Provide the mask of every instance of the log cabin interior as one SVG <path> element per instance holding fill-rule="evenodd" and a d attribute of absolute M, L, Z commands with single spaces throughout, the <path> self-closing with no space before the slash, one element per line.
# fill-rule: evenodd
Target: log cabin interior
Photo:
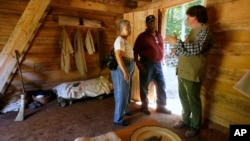
<path fill-rule="evenodd" d="M 156 15 L 158 22 L 158 30 L 165 36 L 165 27 L 163 14 L 169 8 L 177 6 L 181 4 L 192 2 L 192 0 L 72 0 L 68 1 L 64 0 L 0 0 L 0 80 L 1 100 L 15 92 L 23 89 L 17 74 L 17 64 L 15 58 L 15 50 L 19 51 L 20 63 L 25 91 L 48 90 L 63 82 L 86 80 L 99 77 L 100 75 L 109 76 L 110 72 L 107 68 L 103 68 L 101 63 L 104 58 L 113 47 L 113 43 L 117 35 L 117 22 L 122 18 L 130 20 L 133 28 L 129 40 L 132 45 L 138 34 L 145 30 L 145 17 L 150 14 Z M 204 0 L 204 4 L 208 10 L 209 20 L 208 24 L 213 31 L 216 39 L 215 45 L 209 52 L 207 68 L 205 81 L 203 82 L 201 94 L 203 106 L 203 117 L 204 119 L 228 129 L 233 124 L 250 124 L 250 95 L 249 91 L 243 91 L 234 87 L 240 82 L 247 88 L 250 86 L 250 77 L 248 77 L 250 66 L 249 60 L 250 56 L 250 16 L 248 12 L 250 0 Z M 70 56 L 71 69 L 67 73 L 61 69 L 61 59 L 60 36 L 64 28 L 71 41 L 73 42 L 76 31 L 80 31 L 84 37 L 88 31 L 91 31 L 95 47 L 95 53 L 90 53 L 85 50 L 85 56 L 87 71 L 83 76 L 77 69 L 73 55 Z M 132 99 L 139 100 L 139 83 L 138 70 L 136 70 L 133 80 L 134 82 Z M 89 20 L 99 25 L 86 25 L 82 23 Z"/>

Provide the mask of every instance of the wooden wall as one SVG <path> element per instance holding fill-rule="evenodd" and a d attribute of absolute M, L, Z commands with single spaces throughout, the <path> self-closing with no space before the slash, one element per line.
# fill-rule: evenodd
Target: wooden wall
<path fill-rule="evenodd" d="M 250 98 L 235 90 L 233 87 L 242 77 L 246 72 L 250 70 L 250 15 L 248 13 L 250 1 L 248 0 L 206 0 L 205 5 L 208 9 L 209 19 L 209 25 L 214 32 L 216 43 L 209 53 L 206 79 L 203 84 L 201 94 L 203 106 L 203 122 L 206 123 L 210 121 L 223 127 L 229 128 L 230 124 L 250 124 Z M 175 1 L 169 0 L 164 0 L 160 1 L 156 0 L 151 4 L 142 6 L 134 11 L 146 11 L 149 9 L 159 9 L 164 12 L 169 7 L 175 6 L 191 0 L 179 0 Z M 222 132 L 228 133 L 228 129 L 222 128 Z M 164 31 L 164 24 L 161 29 Z M 210 124 L 212 128 L 214 124 Z"/>
<path fill-rule="evenodd" d="M 82 12 L 80 16 L 78 11 L 70 10 L 67 11 L 58 9 L 58 8 L 51 7 L 40 28 L 31 44 L 23 62 L 22 61 L 21 67 L 23 74 L 25 88 L 28 92 L 29 90 L 46 89 L 50 89 L 56 85 L 60 83 L 70 81 L 83 80 L 92 78 L 96 78 L 102 74 L 109 75 L 109 71 L 106 69 L 101 69 L 100 64 L 103 58 L 108 52 L 112 48 L 116 35 L 116 21 L 117 15 L 113 14 L 108 15 L 102 14 L 99 15 L 95 13 L 91 12 Z M 95 45 L 98 44 L 95 37 L 100 33 L 101 41 L 101 48 L 99 49 L 95 46 L 97 51 L 93 55 L 89 55 L 86 50 L 85 53 L 88 71 L 86 76 L 81 76 L 76 67 L 74 57 L 71 57 L 71 64 L 72 70 L 68 73 L 66 73 L 60 69 L 61 50 L 59 46 L 59 38 L 61 31 L 63 27 L 65 28 L 73 44 L 73 38 L 77 29 L 81 32 L 84 39 L 85 39 L 86 31 L 89 29 L 91 30 L 95 43 Z M 0 51 L 2 50 L 9 37 L 22 14 L 29 1 L 29 0 L 18 1 L 16 0 L 12 0 L 8 1 L 0 1 Z M 58 25 L 58 15 L 77 16 L 80 18 L 100 20 L 104 28 L 88 28 L 76 26 L 65 26 Z M 8 91 L 15 89 L 21 89 L 21 85 L 19 76 L 15 76 Z"/>
<path fill-rule="evenodd" d="M 124 14 L 124 19 L 128 19 L 131 23 L 132 28 L 132 32 L 131 36 L 129 36 L 128 40 L 132 46 L 134 43 L 137 37 L 141 32 L 145 31 L 146 27 L 145 21 L 145 17 L 149 15 L 155 15 L 157 18 L 158 14 L 158 10 L 156 9 L 148 9 L 150 10 L 139 11 L 127 13 Z M 133 88 L 132 99 L 135 100 L 140 100 L 139 93 L 140 91 L 139 72 L 136 66 L 135 69 L 133 80 Z M 149 96 L 151 96 L 148 98 L 155 96 L 150 92 Z M 150 89 L 150 91 L 153 91 L 153 89 Z M 153 85 L 149 85 L 152 86 L 153 88 Z M 157 20 L 156 23 L 157 25 Z"/>
<path fill-rule="evenodd" d="M 211 49 L 209 57 L 206 80 L 204 84 L 202 93 L 204 106 L 204 113 L 205 117 L 217 123 L 226 127 L 229 127 L 230 124 L 250 124 L 250 98 L 232 88 L 241 78 L 246 72 L 250 70 L 250 65 L 249 61 L 250 57 L 250 14 L 244 14 L 248 12 L 249 8 L 250 0 L 207 0 L 207 4 L 209 15 L 209 24 L 213 30 L 215 34 L 216 40 L 215 46 Z"/>
<path fill-rule="evenodd" d="M 250 68 L 250 63 L 248 62 L 250 58 L 250 15 L 248 14 L 250 0 L 206 0 L 209 16 L 209 24 L 215 33 L 216 41 L 215 45 L 210 52 L 206 79 L 203 84 L 202 91 L 204 118 L 228 128 L 230 124 L 250 124 L 250 99 L 232 88 Z M 57 84 L 67 81 L 82 80 L 96 77 L 103 73 L 109 74 L 108 70 L 101 70 L 100 67 L 99 53 L 103 54 L 107 54 L 108 50 L 112 48 L 116 35 L 116 25 L 117 15 L 97 15 L 93 12 L 83 12 L 81 17 L 90 18 L 94 18 L 102 21 L 105 26 L 105 29 L 93 29 L 93 32 L 100 31 L 102 34 L 102 50 L 92 55 L 86 54 L 88 70 L 89 70 L 86 77 L 81 76 L 77 70 L 72 60 L 72 70 L 69 74 L 60 70 L 60 55 L 61 49 L 59 48 L 58 39 L 62 27 L 57 24 L 58 15 L 68 14 L 77 15 L 75 11 L 62 11 L 52 8 L 46 18 L 32 43 L 28 52 L 22 64 L 22 68 L 25 86 L 26 90 L 37 89 L 47 89 L 51 88 Z M 20 0 L 5 0 L 0 2 L 0 51 L 2 50 L 10 35 L 26 6 L 29 0 L 18 1 Z M 188 0 L 156 0 L 148 5 L 144 5 L 136 10 L 143 11 L 152 9 L 156 10 L 174 6 Z M 19 77 L 15 77 L 11 85 L 10 89 L 21 88 Z M 66 27 L 67 33 L 72 38 L 76 29 L 75 27 Z M 133 22 L 135 35 L 137 29 L 139 25 Z M 83 34 L 86 32 L 86 28 L 80 28 Z"/>

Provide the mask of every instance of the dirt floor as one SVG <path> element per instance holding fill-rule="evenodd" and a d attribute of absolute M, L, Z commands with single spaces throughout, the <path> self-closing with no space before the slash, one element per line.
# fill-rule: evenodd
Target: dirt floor
<path fill-rule="evenodd" d="M 17 115 L 17 112 L 8 112 L 4 114 L 0 114 L 0 141 L 73 141 L 75 138 L 84 136 L 89 137 L 97 136 L 112 131 L 116 131 L 126 127 L 115 126 L 113 123 L 114 101 L 113 94 L 109 95 L 105 95 L 103 99 L 93 98 L 87 98 L 75 101 L 71 105 L 64 107 L 60 107 L 56 100 L 54 100 L 39 108 L 33 109 L 25 109 L 25 117 L 24 121 L 14 121 Z M 172 110 L 173 114 L 169 115 L 161 114 L 154 112 L 154 103 L 150 103 L 152 114 L 149 116 L 145 115 L 139 110 L 140 106 L 135 103 L 137 102 L 131 102 L 131 111 L 133 115 L 127 118 L 131 125 L 150 119 L 154 119 L 160 123 L 162 127 L 165 127 L 171 130 L 180 136 L 183 141 L 228 141 L 227 129 L 214 124 L 203 123 L 201 131 L 199 135 L 190 139 L 185 138 L 184 134 L 186 129 L 177 130 L 172 128 L 173 124 L 181 119 L 181 105 L 178 97 L 177 84 L 177 79 L 175 73 L 175 67 L 168 67 L 164 66 L 164 73 L 166 78 L 168 103 L 167 108 Z"/>
<path fill-rule="evenodd" d="M 16 119 L 17 112 L 10 112 L 0 115 L 0 141 L 73 141 L 75 138 L 85 136 L 91 137 L 100 135 L 106 133 L 110 131 L 116 131 L 127 127 L 121 127 L 113 125 L 113 121 L 114 101 L 112 93 L 111 95 L 105 97 L 101 100 L 97 98 L 88 98 L 76 101 L 71 105 L 64 107 L 59 106 L 56 100 L 54 100 L 47 104 L 39 108 L 31 110 L 32 109 L 25 109 L 25 117 L 24 121 L 14 121 L 15 117 Z M 167 128 L 175 132 L 181 137 L 183 141 L 228 141 L 227 135 L 223 134 L 216 130 L 211 129 L 204 125 L 199 135 L 196 137 L 187 140 L 184 136 L 185 129 L 177 130 L 171 127 L 174 122 L 180 120 L 180 116 L 175 114 L 168 115 L 156 113 L 151 108 L 152 114 L 149 116 L 145 115 L 138 110 L 140 107 L 133 102 L 131 104 L 131 111 L 133 115 L 127 118 L 131 125 L 146 120 L 150 119 L 154 119 L 158 121 L 162 126 Z M 170 109 L 174 108 L 169 106 L 168 108 Z"/>

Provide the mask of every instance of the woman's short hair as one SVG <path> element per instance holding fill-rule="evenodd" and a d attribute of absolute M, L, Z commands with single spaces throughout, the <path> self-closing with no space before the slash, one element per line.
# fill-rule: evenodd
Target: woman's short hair
<path fill-rule="evenodd" d="M 207 23 L 208 19 L 207 15 L 207 11 L 205 7 L 201 5 L 197 5 L 190 7 L 186 12 L 186 14 L 192 17 L 196 17 L 198 21 L 198 22 L 203 23 L 205 23 L 203 24 Z"/>
<path fill-rule="evenodd" d="M 124 20 L 120 20 L 118 24 L 118 30 L 120 30 L 125 23 L 130 23 L 130 21 L 128 20 L 122 19 Z"/>

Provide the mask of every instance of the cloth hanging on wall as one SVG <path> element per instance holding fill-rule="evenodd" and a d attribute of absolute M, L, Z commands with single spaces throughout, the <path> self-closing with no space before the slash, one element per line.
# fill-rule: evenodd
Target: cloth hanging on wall
<path fill-rule="evenodd" d="M 75 60 L 77 68 L 81 75 L 86 75 L 87 69 L 85 56 L 84 45 L 83 40 L 81 34 L 79 30 L 78 29 L 75 35 L 74 42 L 74 50 Z"/>
<path fill-rule="evenodd" d="M 59 42 L 61 50 L 61 70 L 66 71 L 64 72 L 69 73 L 70 69 L 71 71 L 70 60 L 70 55 L 73 54 L 74 51 L 69 38 L 65 29 L 63 27 L 60 37 Z"/>
<path fill-rule="evenodd" d="M 95 51 L 94 43 L 93 40 L 90 30 L 87 30 L 87 32 L 85 40 L 85 45 L 87 49 L 88 53 L 89 54 L 93 54 Z"/>

